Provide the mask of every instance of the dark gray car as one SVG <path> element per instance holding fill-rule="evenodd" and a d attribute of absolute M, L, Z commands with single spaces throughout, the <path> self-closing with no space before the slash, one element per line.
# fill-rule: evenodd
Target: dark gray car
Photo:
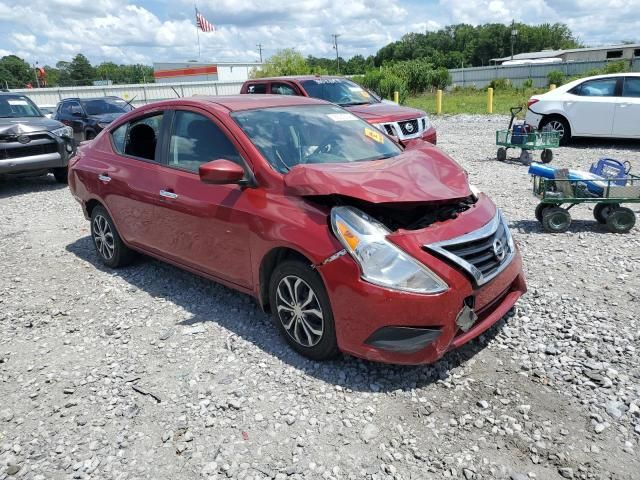
<path fill-rule="evenodd" d="M 67 167 L 69 159 L 75 152 L 75 144 L 72 129 L 55 120 L 45 117 L 35 104 L 27 97 L 21 94 L 5 93 L 0 93 L 0 174 L 44 174 L 51 171 L 58 182 L 67 183 Z"/>

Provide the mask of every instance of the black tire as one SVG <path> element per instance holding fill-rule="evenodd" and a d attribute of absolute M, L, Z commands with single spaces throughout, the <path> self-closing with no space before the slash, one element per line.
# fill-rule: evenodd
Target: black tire
<path fill-rule="evenodd" d="M 506 161 L 507 157 L 507 151 L 504 147 L 500 147 L 497 151 L 497 160 L 502 162 Z"/>
<path fill-rule="evenodd" d="M 128 265 L 133 259 L 136 254 L 124 244 L 111 218 L 104 207 L 100 206 L 96 206 L 91 213 L 91 229 L 92 239 L 98 255 L 103 264 L 111 268 L 118 268 Z"/>
<path fill-rule="evenodd" d="M 269 287 L 269 295 L 271 311 L 282 335 L 293 349 L 302 355 L 316 361 L 327 360 L 335 357 L 339 352 L 337 344 L 333 316 L 327 293 L 320 276 L 308 265 L 298 260 L 287 260 L 277 265 L 271 277 Z M 311 297 L 309 291 L 313 292 L 313 299 L 309 301 Z M 320 312 L 307 314 L 301 312 Z"/>
<path fill-rule="evenodd" d="M 536 207 L 535 212 L 535 216 L 537 220 L 541 223 L 542 223 L 544 214 L 544 211 L 550 208 L 553 208 L 559 206 L 557 205 L 546 203 L 539 203 Z"/>
<path fill-rule="evenodd" d="M 85 139 L 86 141 L 93 140 L 96 136 L 95 132 L 91 131 L 86 131 L 85 134 Z"/>
<path fill-rule="evenodd" d="M 571 140 L 571 131 L 570 126 L 567 120 L 563 117 L 557 115 L 553 115 L 548 117 L 545 117 L 539 126 L 540 130 L 550 129 L 552 131 L 561 131 L 560 141 L 560 145 L 564 146 L 569 144 Z"/>
<path fill-rule="evenodd" d="M 552 233 L 562 233 L 567 231 L 571 224 L 571 217 L 569 212 L 565 209 L 558 207 L 552 207 L 544 210 L 542 221 L 542 224 L 545 231 Z"/>
<path fill-rule="evenodd" d="M 67 184 L 68 182 L 68 168 L 66 167 L 59 167 L 61 168 L 56 168 L 52 170 L 52 172 L 57 182 L 63 184 Z"/>
<path fill-rule="evenodd" d="M 594 208 L 593 213 L 595 219 L 601 224 L 607 224 L 607 219 L 611 212 L 616 209 L 620 207 L 620 205 L 616 203 L 597 203 Z"/>
<path fill-rule="evenodd" d="M 619 207 L 610 212 L 610 213 L 606 220 L 607 227 L 611 233 L 627 233 L 633 228 L 636 222 L 636 218 L 635 214 L 631 209 L 624 207 Z"/>
<path fill-rule="evenodd" d="M 553 159 L 553 151 L 549 149 L 543 149 L 541 153 L 541 159 L 542 163 L 546 164 L 551 162 Z"/>

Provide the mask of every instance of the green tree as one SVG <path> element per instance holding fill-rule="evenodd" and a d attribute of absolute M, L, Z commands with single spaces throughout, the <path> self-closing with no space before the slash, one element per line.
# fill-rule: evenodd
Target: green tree
<path fill-rule="evenodd" d="M 35 72 L 29 64 L 22 59 L 14 55 L 10 55 L 0 58 L 0 87 L 19 88 L 24 88 L 29 83 L 35 84 Z"/>
<path fill-rule="evenodd" d="M 311 74 L 311 68 L 303 56 L 294 49 L 285 49 L 279 51 L 264 62 L 261 70 L 255 69 L 252 73 L 252 78 L 260 78 L 273 76 L 296 75 Z"/>
<path fill-rule="evenodd" d="M 70 81 L 77 85 L 91 85 L 95 77 L 95 70 L 87 58 L 79 52 L 71 61 L 68 69 Z"/>

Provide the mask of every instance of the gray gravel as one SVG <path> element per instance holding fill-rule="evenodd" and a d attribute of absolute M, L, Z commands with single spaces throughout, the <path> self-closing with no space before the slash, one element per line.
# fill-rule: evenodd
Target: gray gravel
<path fill-rule="evenodd" d="M 120 271 L 100 268 L 90 240 L 88 226 L 68 191 L 49 178 L 0 180 L 0 479 L 333 479 L 637 479 L 640 471 L 640 313 L 640 227 L 627 235 L 611 235 L 594 222 L 588 206 L 575 207 L 572 230 L 559 236 L 544 233 L 534 218 L 530 181 L 522 164 L 495 162 L 494 130 L 507 124 L 505 117 L 460 116 L 438 119 L 440 146 L 467 167 L 472 180 L 503 208 L 523 252 L 530 291 L 520 302 L 516 313 L 473 342 L 432 366 L 394 367 L 345 358 L 329 363 L 311 363 L 289 350 L 270 321 L 248 297 L 148 258 Z M 631 161 L 640 173 L 640 143 L 589 142 L 556 150 L 555 165 L 584 168 L 603 155 Z"/>

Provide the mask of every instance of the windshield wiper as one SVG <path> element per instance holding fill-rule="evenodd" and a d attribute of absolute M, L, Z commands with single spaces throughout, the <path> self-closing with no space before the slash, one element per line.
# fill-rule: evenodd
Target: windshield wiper
<path fill-rule="evenodd" d="M 366 105 L 372 103 L 370 102 L 353 102 L 349 103 L 344 103 L 338 104 L 341 106 L 349 106 Z"/>

